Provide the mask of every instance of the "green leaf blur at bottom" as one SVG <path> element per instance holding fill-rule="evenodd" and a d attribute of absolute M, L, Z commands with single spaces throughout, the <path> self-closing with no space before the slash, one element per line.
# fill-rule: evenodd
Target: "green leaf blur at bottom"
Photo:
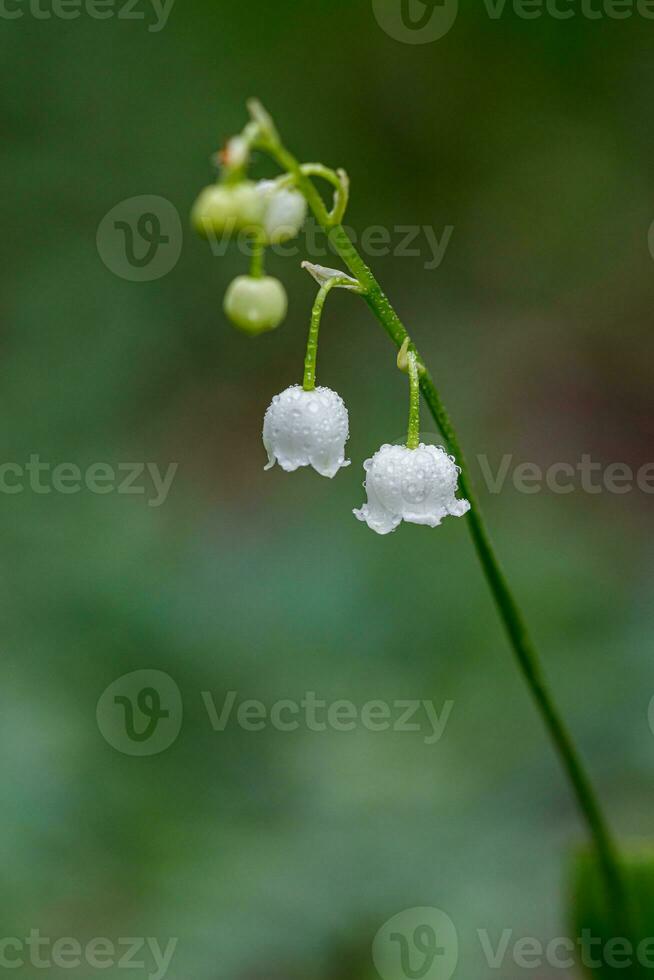
<path fill-rule="evenodd" d="M 575 957 L 581 973 L 596 978 L 614 978 L 619 975 L 623 978 L 654 976 L 654 845 L 641 846 L 623 851 L 624 876 L 631 902 L 630 916 L 633 935 L 619 935 L 611 922 L 606 908 L 605 891 L 594 853 L 586 850 L 576 855 L 573 865 L 570 914 L 568 918 L 572 923 L 572 936 L 576 948 Z"/>

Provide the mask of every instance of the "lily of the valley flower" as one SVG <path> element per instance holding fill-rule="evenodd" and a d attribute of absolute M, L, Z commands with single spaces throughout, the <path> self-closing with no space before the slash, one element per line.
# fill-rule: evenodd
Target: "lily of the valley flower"
<path fill-rule="evenodd" d="M 256 182 L 241 180 L 231 184 L 215 183 L 205 188 L 194 203 L 192 214 L 192 221 L 197 231 L 205 237 L 233 235 L 241 231 L 255 233 L 260 229 L 267 244 L 279 244 L 297 237 L 307 216 L 307 201 L 298 190 L 281 186 L 278 181 L 267 180 Z"/>
<path fill-rule="evenodd" d="M 398 445 L 383 445 L 378 452 L 364 463 L 366 474 L 365 487 L 369 500 L 358 510 L 354 510 L 355 516 L 378 534 L 386 534 L 395 530 L 402 521 L 437 527 L 445 516 L 463 516 L 470 508 L 468 501 L 456 499 L 459 470 L 451 456 L 441 447 L 421 443 L 414 449 Z"/>
<path fill-rule="evenodd" d="M 265 209 L 265 201 L 256 183 L 245 180 L 232 185 L 216 183 L 205 188 L 198 197 L 193 207 L 191 218 L 196 231 L 205 238 L 211 238 L 215 236 L 232 235 L 240 231 L 251 230 L 260 227 Z"/>
<path fill-rule="evenodd" d="M 224 311 L 234 325 L 247 334 L 255 336 L 278 327 L 286 315 L 288 304 L 286 290 L 280 281 L 272 277 L 239 276 L 230 285 L 226 293 L 224 303 Z"/>
<path fill-rule="evenodd" d="M 277 462 L 286 472 L 291 472 L 303 466 L 311 466 L 322 476 L 333 478 L 340 468 L 350 464 L 345 459 L 345 444 L 349 436 L 348 412 L 342 399 L 337 393 L 326 387 L 318 387 L 307 392 L 300 385 L 294 385 L 274 397 L 265 415 L 263 429 L 263 440 L 269 459 L 266 469 L 271 468 Z"/>
<path fill-rule="evenodd" d="M 307 203 L 305 197 L 299 191 L 282 187 L 275 181 L 262 181 L 257 185 L 264 202 L 263 223 L 263 228 L 268 244 L 278 244 L 290 240 L 298 235 L 306 218 L 307 212 Z"/>

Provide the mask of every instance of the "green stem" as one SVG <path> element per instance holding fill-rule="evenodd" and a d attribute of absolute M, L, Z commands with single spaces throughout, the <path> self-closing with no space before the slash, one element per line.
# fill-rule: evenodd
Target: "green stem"
<path fill-rule="evenodd" d="M 316 376 L 316 367 L 319 331 L 323 309 L 328 294 L 334 282 L 328 282 L 320 288 L 315 300 L 312 310 L 304 366 L 303 390 L 312 392 L 315 388 Z"/>
<path fill-rule="evenodd" d="M 430 410 L 461 470 L 460 483 L 462 492 L 469 502 L 468 525 L 476 551 L 521 672 L 567 774 L 593 840 L 605 885 L 608 905 L 616 926 L 623 929 L 622 935 L 634 935 L 629 927 L 628 899 L 619 854 L 598 800 L 570 734 L 557 708 L 544 678 L 537 653 L 520 610 L 490 540 L 472 484 L 469 469 L 454 428 L 429 372 L 425 369 L 420 378 L 420 387 Z M 330 227 L 329 215 L 322 199 L 309 177 L 304 174 L 298 161 L 278 141 L 265 141 L 263 146 L 277 161 L 281 167 L 292 174 L 321 226 L 329 232 L 331 243 L 351 273 L 359 281 L 368 306 L 399 349 L 408 334 L 398 315 L 342 226 Z"/>
<path fill-rule="evenodd" d="M 259 279 L 264 277 L 265 273 L 265 242 L 262 234 L 256 234 L 253 240 L 250 270 L 250 276 Z"/>
<path fill-rule="evenodd" d="M 408 360 L 408 364 L 410 387 L 410 403 L 409 418 L 407 440 L 407 448 L 414 450 L 418 448 L 419 444 L 420 420 L 420 383 L 416 356 L 414 352 L 410 351 L 407 356 Z"/>
<path fill-rule="evenodd" d="M 336 276 L 325 281 L 320 288 L 313 305 L 310 323 L 304 366 L 304 372 L 303 387 L 305 391 L 311 391 L 315 389 L 316 377 L 316 367 L 319 331 L 325 302 L 328 295 L 332 288 L 343 286 L 352 290 L 352 282 L 344 278 Z"/>

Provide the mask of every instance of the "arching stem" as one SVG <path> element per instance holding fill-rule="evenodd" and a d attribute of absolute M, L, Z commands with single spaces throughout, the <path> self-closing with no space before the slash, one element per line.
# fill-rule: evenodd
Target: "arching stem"
<path fill-rule="evenodd" d="M 471 506 L 467 519 L 472 539 L 502 622 L 505 628 L 519 668 L 542 718 L 570 782 L 593 841 L 605 887 L 607 905 L 615 928 L 615 936 L 634 936 L 630 897 L 624 883 L 623 870 L 616 845 L 582 761 L 545 680 L 537 653 L 523 617 L 491 542 L 473 487 L 468 466 L 453 425 L 432 379 L 413 344 L 413 350 L 421 365 L 420 388 L 433 416 L 461 470 L 460 487 Z M 273 127 L 259 136 L 258 145 L 275 159 L 281 168 L 293 175 L 297 187 L 303 192 L 314 215 L 323 229 L 328 230 L 331 244 L 361 286 L 361 291 L 369 307 L 396 346 L 400 349 L 408 336 L 406 329 L 381 287 L 341 225 L 331 227 L 330 216 L 320 195 L 298 161 L 281 143 Z"/>
<path fill-rule="evenodd" d="M 308 391 L 315 390 L 316 376 L 316 368 L 319 332 L 322 314 L 326 299 L 332 288 L 343 283 L 337 278 L 332 278 L 323 284 L 319 290 L 312 309 L 304 366 L 303 390 Z"/>

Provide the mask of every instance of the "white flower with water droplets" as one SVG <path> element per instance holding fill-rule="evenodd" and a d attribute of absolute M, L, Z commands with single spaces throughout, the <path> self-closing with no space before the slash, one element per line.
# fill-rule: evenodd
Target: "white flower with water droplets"
<path fill-rule="evenodd" d="M 366 478 L 364 485 L 369 500 L 358 510 L 354 510 L 354 515 L 379 534 L 386 534 L 395 530 L 402 521 L 436 527 L 446 515 L 463 516 L 470 508 L 468 501 L 456 499 L 459 470 L 453 458 L 441 447 L 421 443 L 415 450 L 399 445 L 383 445 L 375 455 L 364 463 Z"/>
<path fill-rule="evenodd" d="M 286 472 L 291 472 L 302 466 L 312 466 L 320 475 L 332 478 L 340 468 L 349 465 L 344 456 L 346 442 L 349 436 L 348 412 L 342 399 L 337 393 L 326 387 L 319 387 L 307 392 L 299 385 L 294 385 L 274 397 L 265 415 L 263 429 L 263 440 L 269 459 L 266 469 L 271 468 L 277 462 Z"/>

